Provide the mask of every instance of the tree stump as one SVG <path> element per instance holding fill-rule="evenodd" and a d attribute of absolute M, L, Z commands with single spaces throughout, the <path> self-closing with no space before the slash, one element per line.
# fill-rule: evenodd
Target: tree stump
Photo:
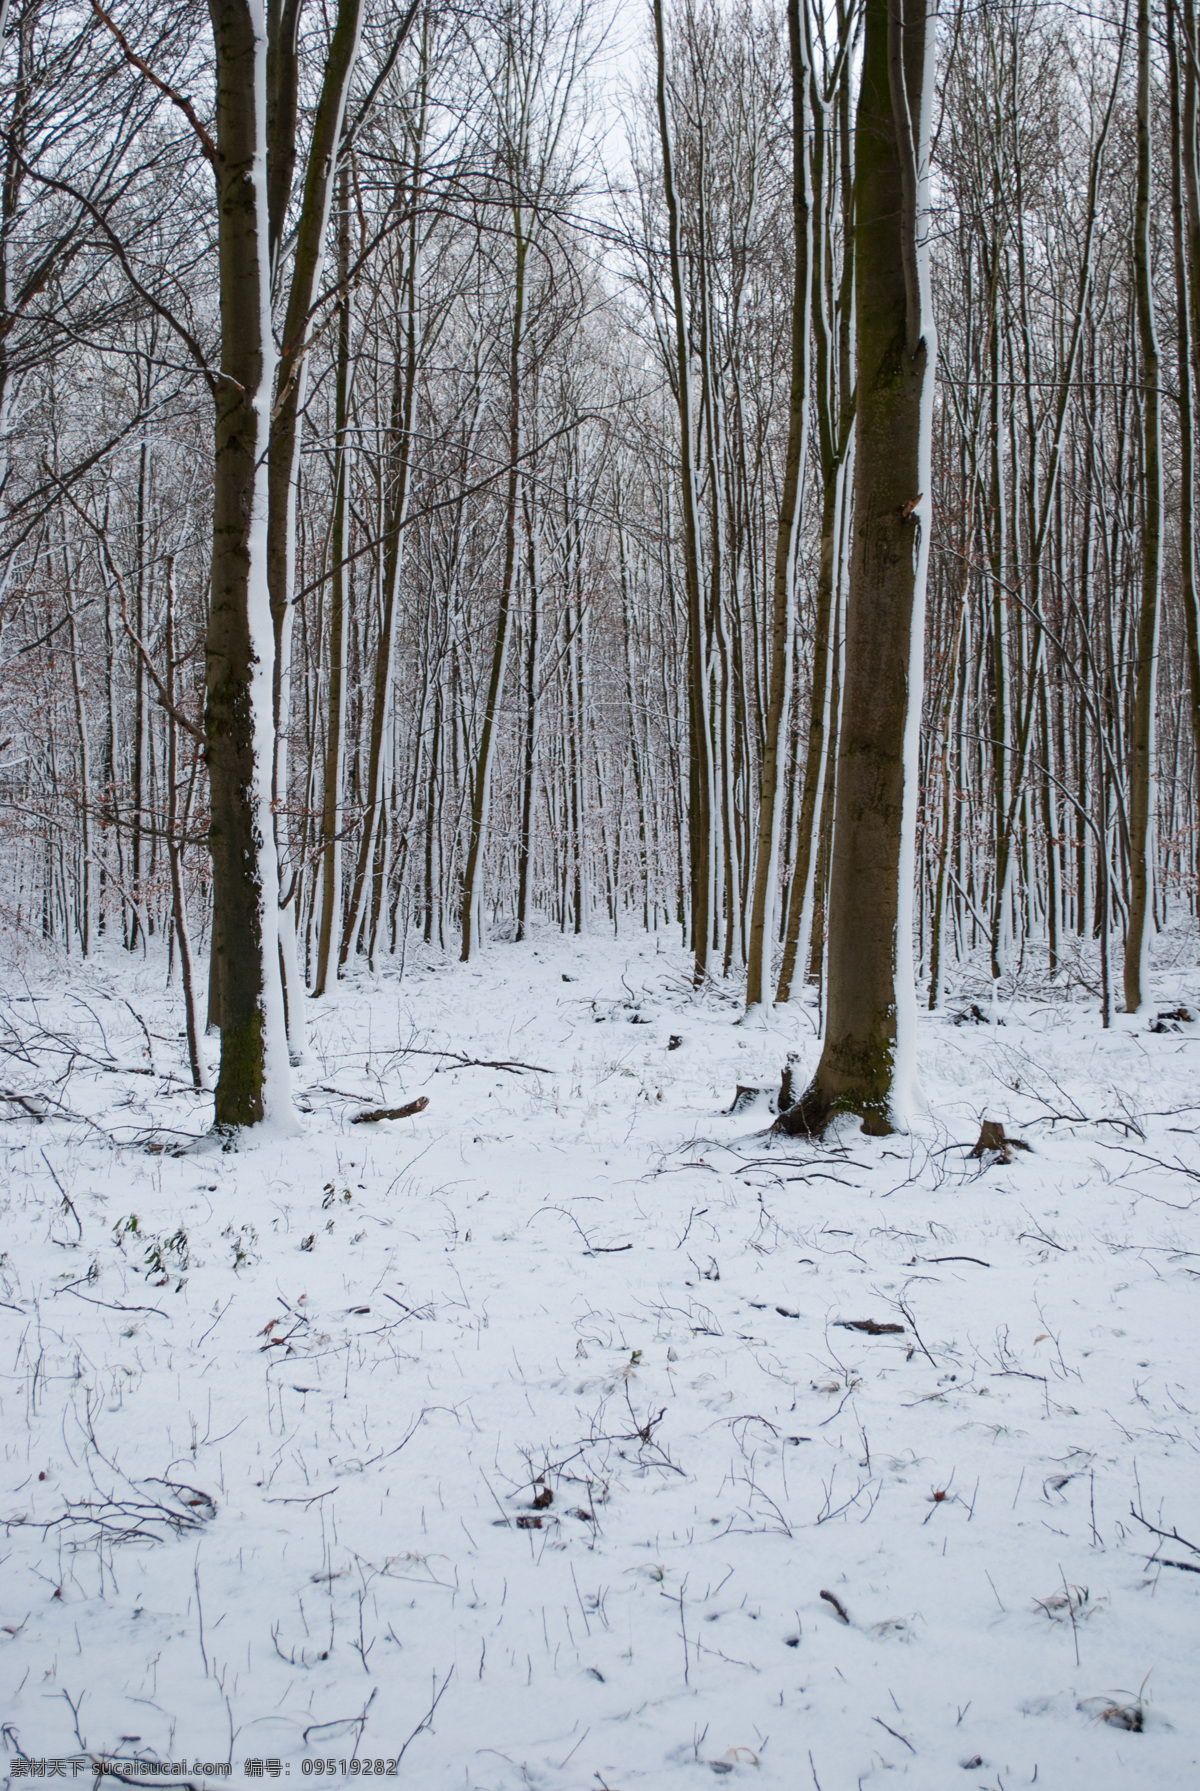
<path fill-rule="evenodd" d="M 770 1105 L 776 1096 L 773 1090 L 751 1085 L 737 1085 L 732 1106 L 726 1111 L 728 1115 L 734 1115 L 751 1109 L 757 1105 L 760 1099 L 765 1097 Z"/>
<path fill-rule="evenodd" d="M 990 1152 L 995 1154 L 1002 1163 L 1008 1164 L 1012 1162 L 1012 1153 L 1015 1149 L 1031 1151 L 1031 1147 L 1026 1142 L 1006 1136 L 1002 1122 L 983 1118 L 979 1137 L 970 1153 L 971 1158 L 980 1159 Z"/>
<path fill-rule="evenodd" d="M 799 1053 L 789 1053 L 782 1072 L 777 1105 L 778 1112 L 782 1115 L 796 1103 L 802 1091 L 797 1085 L 797 1067 L 800 1061 Z"/>

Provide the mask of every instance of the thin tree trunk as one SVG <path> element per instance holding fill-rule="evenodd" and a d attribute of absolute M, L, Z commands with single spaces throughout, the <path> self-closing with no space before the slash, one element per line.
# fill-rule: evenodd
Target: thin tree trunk
<path fill-rule="evenodd" d="M 350 899 L 343 929 L 339 960 L 344 965 L 369 914 L 368 902 L 372 887 L 371 878 L 383 811 L 389 710 L 391 705 L 397 592 L 403 564 L 413 456 L 412 422 L 417 380 L 419 318 L 419 250 L 415 217 L 410 226 L 405 280 L 404 351 L 395 366 L 389 423 L 394 455 L 393 491 L 387 507 L 380 628 L 375 660 L 363 820 Z"/>
<path fill-rule="evenodd" d="M 538 521 L 534 513 L 532 492 L 527 486 L 523 496 L 529 609 L 526 651 L 526 706 L 523 751 L 520 832 L 518 852 L 518 894 L 516 938 L 521 941 L 527 938 L 533 844 L 533 827 L 539 724 L 539 640 L 541 585 L 539 557 Z"/>
<path fill-rule="evenodd" d="M 788 436 L 773 568 L 770 671 L 764 748 L 761 766 L 757 842 L 747 972 L 747 1013 L 760 1006 L 771 980 L 783 779 L 781 772 L 791 721 L 791 680 L 793 654 L 795 557 L 804 456 L 807 448 L 811 290 L 811 214 L 807 136 L 807 91 L 811 77 L 799 7 L 808 0 L 788 0 L 787 10 L 792 102 L 792 197 L 794 248 Z"/>
<path fill-rule="evenodd" d="M 666 50 L 662 0 L 653 0 L 656 58 L 656 104 L 668 225 L 668 258 L 674 316 L 676 397 L 679 416 L 680 466 L 688 653 L 689 787 L 688 815 L 689 867 L 694 980 L 699 985 L 708 974 L 713 918 L 714 869 L 713 834 L 713 761 L 709 712 L 709 653 L 700 572 L 699 524 L 694 472 L 695 438 L 692 398 L 691 355 L 684 298 L 682 251 L 667 90 Z"/>
<path fill-rule="evenodd" d="M 183 842 L 180 833 L 186 830 L 186 813 L 181 826 L 178 799 L 178 747 L 179 727 L 174 714 L 176 703 L 175 605 L 175 563 L 173 554 L 167 560 L 165 571 L 165 643 L 167 702 L 166 718 L 167 742 L 166 794 L 167 802 L 167 843 L 172 896 L 172 913 L 184 1000 L 186 1033 L 193 1084 L 199 1090 L 207 1090 L 210 1083 L 200 1044 L 203 1029 L 199 1017 L 193 955 L 187 915 L 183 868 Z"/>
<path fill-rule="evenodd" d="M 508 356 L 508 467 L 504 522 L 504 553 L 499 604 L 485 707 L 473 781 L 468 852 L 463 882 L 461 913 L 461 961 L 467 962 L 482 947 L 484 902 L 484 853 L 487 838 L 496 729 L 503 689 L 516 571 L 516 548 L 522 426 L 522 392 L 526 270 L 529 242 L 521 204 L 515 204 L 513 220 L 515 256 L 513 313 Z"/>
<path fill-rule="evenodd" d="M 330 552 L 331 556 L 328 682 L 322 814 L 322 889 L 314 999 L 326 993 L 335 929 L 341 920 L 342 818 L 342 785 L 345 744 L 345 620 L 350 464 L 348 433 L 350 371 L 351 297 L 349 290 L 350 206 L 348 169 L 341 170 L 337 240 L 339 299 L 335 403 L 335 470 Z"/>

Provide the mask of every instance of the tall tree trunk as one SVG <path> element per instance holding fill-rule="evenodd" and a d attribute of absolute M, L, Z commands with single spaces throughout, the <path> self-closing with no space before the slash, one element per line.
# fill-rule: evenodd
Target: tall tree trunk
<path fill-rule="evenodd" d="M 1182 604 L 1184 612 L 1189 704 L 1194 756 L 1193 779 L 1200 773 L 1200 602 L 1197 591 L 1195 523 L 1195 396 L 1200 330 L 1200 187 L 1197 164 L 1197 74 L 1194 56 L 1195 28 L 1193 0 L 1184 0 L 1183 93 L 1181 101 L 1179 79 L 1181 54 L 1175 38 L 1175 5 L 1168 6 L 1168 41 L 1170 57 L 1170 82 L 1173 251 L 1176 289 L 1177 357 L 1179 370 L 1180 494 L 1179 542 Z"/>
<path fill-rule="evenodd" d="M 179 958 L 190 1066 L 195 1089 L 206 1090 L 211 1086 L 200 1045 L 203 1029 L 199 1016 L 193 956 L 183 874 L 183 837 L 186 833 L 190 799 L 180 818 L 178 796 L 179 777 L 178 754 L 179 726 L 176 716 L 176 676 L 178 665 L 175 648 L 175 563 L 173 554 L 167 558 L 165 570 L 165 624 L 167 761 L 166 770 L 166 828 L 175 940 Z"/>
<path fill-rule="evenodd" d="M 266 34 L 262 6 L 253 0 L 210 0 L 217 69 L 215 172 L 218 192 L 218 249 L 221 313 L 221 377 L 215 383 L 214 535 L 206 650 L 206 747 L 211 793 L 210 845 L 214 895 L 213 948 L 217 960 L 222 1048 L 214 1111 L 218 1126 L 293 1125 L 278 939 L 278 868 L 272 814 L 274 641 L 267 576 L 267 451 L 275 366 L 271 329 L 266 186 Z"/>
<path fill-rule="evenodd" d="M 793 654 L 795 556 L 804 456 L 807 450 L 809 387 L 811 201 L 809 192 L 806 99 L 810 77 L 800 10 L 807 0 L 788 0 L 787 12 L 792 96 L 792 199 L 794 244 L 788 432 L 783 485 L 774 552 L 769 686 L 764 747 L 761 768 L 757 843 L 747 971 L 747 1013 L 761 1005 L 771 978 L 783 780 L 782 765 L 791 723 L 791 679 Z M 814 703 L 822 700 L 814 688 Z"/>
<path fill-rule="evenodd" d="M 404 281 L 403 354 L 396 357 L 388 428 L 392 449 L 389 466 L 391 491 L 387 506 L 379 638 L 376 648 L 363 821 L 350 899 L 343 929 L 339 962 L 344 964 L 368 918 L 377 846 L 383 815 L 389 713 L 392 699 L 395 622 L 399 581 L 403 568 L 413 457 L 413 421 L 419 353 L 420 311 L 420 246 L 415 211 L 409 227 Z"/>
<path fill-rule="evenodd" d="M 79 772 L 77 797 L 80 834 L 80 867 L 77 893 L 79 934 L 82 954 L 85 958 L 89 955 L 92 943 L 92 779 L 90 733 L 87 714 L 85 677 L 82 668 L 76 620 L 78 593 L 74 556 L 69 545 L 63 542 L 63 574 L 68 620 L 68 640 L 71 662 L 72 687 L 77 739 Z"/>
<path fill-rule="evenodd" d="M 837 1111 L 858 1114 L 867 1131 L 882 1135 L 903 1124 L 918 1095 L 914 1060 L 915 1003 L 911 933 L 918 733 L 921 703 L 924 595 L 928 548 L 931 410 L 935 345 L 919 226 L 927 168 L 933 29 L 924 0 L 867 0 L 861 85 L 856 125 L 855 254 L 857 373 L 855 504 L 829 902 L 828 1002 L 823 1051 L 812 1084 L 781 1124 L 790 1132 L 822 1129 Z"/>
<path fill-rule="evenodd" d="M 666 47 L 662 0 L 653 0 L 656 58 L 656 105 L 668 226 L 668 259 L 674 316 L 676 397 L 679 416 L 680 465 L 688 655 L 689 783 L 688 819 L 691 922 L 695 981 L 699 984 L 707 976 L 712 937 L 714 881 L 713 803 L 714 770 L 709 713 L 709 649 L 700 573 L 699 519 L 695 483 L 695 433 L 688 317 L 685 308 L 681 240 L 667 88 Z"/>
<path fill-rule="evenodd" d="M 1139 0 L 1137 15 L 1137 168 L 1134 237 L 1134 270 L 1142 391 L 1143 509 L 1140 607 L 1138 621 L 1133 723 L 1129 762 L 1129 915 L 1124 958 L 1124 992 L 1126 1012 L 1137 1013 L 1145 1000 L 1153 909 L 1155 810 L 1155 723 L 1161 570 L 1162 488 L 1159 400 L 1159 361 L 1153 305 L 1149 230 L 1151 150 L 1150 119 L 1151 58 L 1149 0 Z"/>
<path fill-rule="evenodd" d="M 339 0 L 325 64 L 305 169 L 277 369 L 268 466 L 269 513 L 267 551 L 268 580 L 275 647 L 273 691 L 274 737 L 273 796 L 277 849 L 287 849 L 283 831 L 287 812 L 291 653 L 299 464 L 299 420 L 303 412 L 314 295 L 322 270 L 334 174 L 349 87 L 357 55 L 364 0 Z M 287 4 L 279 14 L 277 1 L 271 12 L 275 38 L 270 47 L 268 173 L 270 184 L 270 254 L 273 285 L 278 273 L 278 255 L 295 162 L 296 19 L 300 9 Z M 279 920 L 289 1042 L 294 1059 L 304 1056 L 303 995 L 296 950 L 297 883 L 293 880 Z"/>
<path fill-rule="evenodd" d="M 338 338 L 335 399 L 334 488 L 330 549 L 331 559 L 328 684 L 322 812 L 322 876 L 317 965 L 313 994 L 316 998 L 326 993 L 334 935 L 341 917 L 342 817 L 342 782 L 345 735 L 345 622 L 350 460 L 348 435 L 350 368 L 351 300 L 349 291 L 350 205 L 348 172 L 343 168 L 340 184 L 337 242 L 339 288 Z"/>
<path fill-rule="evenodd" d="M 508 360 L 508 418 L 507 441 L 509 460 L 505 498 L 503 567 L 491 666 L 472 786 L 469 841 L 461 903 L 461 960 L 466 962 L 481 949 L 484 911 L 484 853 L 487 839 L 496 730 L 503 690 L 515 580 L 522 429 L 522 390 L 526 271 L 529 242 L 522 205 L 518 202 L 514 208 L 513 222 L 515 255 L 514 298 Z"/>
<path fill-rule="evenodd" d="M 529 609 L 526 648 L 526 702 L 523 737 L 520 830 L 518 852 L 518 892 L 516 938 L 520 941 L 527 939 L 533 848 L 533 820 L 540 712 L 538 681 L 540 644 L 539 638 L 541 589 L 539 523 L 534 507 L 532 490 L 527 485 L 523 495 Z"/>
<path fill-rule="evenodd" d="M 795 834 L 795 846 L 776 1002 L 791 1000 L 797 969 L 803 986 L 814 923 L 818 843 L 825 803 L 825 780 L 836 723 L 835 633 L 845 562 L 843 554 L 854 409 L 852 320 L 853 264 L 853 216 L 850 183 L 849 43 L 854 30 L 854 8 L 842 14 L 838 62 L 829 85 L 821 90 L 813 77 L 813 203 L 820 227 L 811 237 L 813 258 L 811 316 L 815 339 L 816 408 L 823 490 L 807 736 Z M 841 216 L 842 267 L 834 283 L 834 227 Z"/>

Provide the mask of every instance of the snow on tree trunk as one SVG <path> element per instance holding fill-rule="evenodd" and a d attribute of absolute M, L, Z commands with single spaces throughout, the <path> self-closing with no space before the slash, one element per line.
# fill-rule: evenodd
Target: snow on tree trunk
<path fill-rule="evenodd" d="M 206 743 L 211 793 L 210 848 L 213 868 L 214 924 L 222 1046 L 215 1107 L 217 1125 L 294 1129 L 279 950 L 278 871 L 272 812 L 275 641 L 267 577 L 267 448 L 276 365 L 270 315 L 266 149 L 266 20 L 262 0 L 209 0 L 217 62 L 216 161 L 221 322 L 221 367 L 216 396 L 212 580 L 206 642 Z"/>
<path fill-rule="evenodd" d="M 1157 669 L 1161 574 L 1162 486 L 1159 404 L 1159 367 L 1150 260 L 1151 80 L 1150 18 L 1148 0 L 1140 0 L 1137 15 L 1138 70 L 1137 89 L 1137 164 L 1134 242 L 1134 264 L 1142 391 L 1142 443 L 1144 506 L 1140 606 L 1137 630 L 1134 708 L 1129 773 L 1130 901 L 1124 960 L 1124 991 L 1126 1011 L 1138 1013 L 1147 994 L 1150 931 L 1153 924 L 1154 840 L 1156 818 L 1155 739 Z"/>
<path fill-rule="evenodd" d="M 925 591 L 930 505 L 932 395 L 935 351 L 927 263 L 921 237 L 927 209 L 928 133 L 934 30 L 924 0 L 867 0 L 862 76 L 856 127 L 856 326 L 858 382 L 853 532 L 829 901 L 828 1006 L 823 1051 L 813 1083 L 782 1123 L 790 1131 L 822 1129 L 836 1112 L 856 1113 L 873 1134 L 904 1128 L 920 1099 L 914 1058 L 915 1002 L 911 938 Z"/>

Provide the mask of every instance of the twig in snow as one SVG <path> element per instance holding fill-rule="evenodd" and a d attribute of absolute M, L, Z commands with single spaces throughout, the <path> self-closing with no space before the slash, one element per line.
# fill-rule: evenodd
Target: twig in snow
<path fill-rule="evenodd" d="M 549 1205 L 537 1210 L 530 1218 L 536 1217 L 543 1211 L 556 1212 L 569 1219 L 575 1226 L 585 1244 L 585 1253 L 589 1255 L 624 1252 L 633 1248 L 632 1242 L 616 1246 L 599 1246 L 594 1244 L 573 1214 L 567 1208 Z"/>
<path fill-rule="evenodd" d="M 708 1212 L 709 1208 L 699 1209 L 693 1208 L 689 1214 L 687 1225 L 675 1248 L 681 1248 L 686 1240 L 695 1219 L 704 1215 Z"/>
<path fill-rule="evenodd" d="M 590 1732 L 590 1725 L 580 1737 L 563 1761 L 559 1763 L 558 1771 L 561 1771 L 577 1751 Z"/>
<path fill-rule="evenodd" d="M 194 1581 L 196 1593 L 199 1631 L 199 1644 L 206 1678 L 210 1676 L 209 1664 L 205 1647 L 204 1636 L 204 1624 L 198 1567 L 199 1555 L 198 1549 L 194 1567 Z"/>
<path fill-rule="evenodd" d="M 287 1504 L 298 1503 L 307 1507 L 337 1493 L 341 1488 L 336 1487 L 310 1497 L 283 1497 L 269 1498 L 264 1502 Z"/>
<path fill-rule="evenodd" d="M 436 1688 L 436 1675 L 433 1682 L 435 1689 L 431 1704 L 426 1714 L 404 1743 L 396 1757 L 398 1763 L 411 1743 L 422 1731 L 430 1726 L 437 1707 L 449 1683 L 454 1671 L 453 1664 L 448 1671 L 440 1688 Z"/>
<path fill-rule="evenodd" d="M 936 1367 L 937 1363 L 923 1341 L 917 1328 L 910 1309 L 903 1299 L 897 1299 L 897 1305 L 908 1321 L 918 1345 L 932 1365 Z"/>
<path fill-rule="evenodd" d="M 82 1238 L 82 1224 L 77 1211 L 58 1176 L 46 1155 L 43 1149 L 40 1154 L 61 1196 L 64 1208 L 69 1211 L 76 1224 L 78 1237 Z"/>
<path fill-rule="evenodd" d="M 1163 1540 L 1177 1542 L 1196 1555 L 1200 1557 L 1200 1546 L 1181 1536 L 1174 1527 L 1169 1532 L 1151 1524 L 1131 1501 L 1130 1510 L 1131 1514 L 1138 1523 Z"/>
<path fill-rule="evenodd" d="M 684 1614 L 684 1594 L 686 1583 L 686 1578 L 679 1591 L 679 1602 L 681 1626 L 681 1634 L 684 1650 L 684 1674 L 685 1686 L 690 1685 L 688 1646 Z"/>
<path fill-rule="evenodd" d="M 1068 1586 L 1063 1569 L 1060 1563 L 1060 1575 L 1062 1579 L 1068 1612 L 1072 1628 L 1074 1642 L 1076 1665 L 1080 1666 L 1080 1659 L 1077 1622 L 1076 1617 L 1075 1601 L 1072 1596 L 1072 1589 Z"/>
<path fill-rule="evenodd" d="M 849 1625 L 850 1619 L 846 1608 L 838 1597 L 829 1590 L 822 1589 L 819 1593 L 820 1598 L 830 1604 L 838 1616 L 845 1624 Z"/>
<path fill-rule="evenodd" d="M 514 1060 L 477 1060 L 459 1052 L 408 1047 L 404 1054 L 427 1055 L 452 1059 L 454 1067 L 482 1067 L 514 1073 L 526 1072 L 544 1074 L 556 1073 L 544 1066 L 536 1066 Z M 441 1073 L 440 1069 L 433 1073 Z"/>
<path fill-rule="evenodd" d="M 880 1718 L 875 1717 L 871 1719 L 881 1726 L 896 1739 L 904 1744 L 915 1756 L 917 1751 L 913 1745 L 908 1739 L 892 1728 Z"/>
<path fill-rule="evenodd" d="M 1042 1231 L 1018 1234 L 1018 1241 L 1026 1240 L 1035 1241 L 1063 1252 L 1067 1251 L 1066 1247 L 1050 1238 Z"/>
<path fill-rule="evenodd" d="M 327 1722 L 311 1725 L 303 1731 L 302 1738 L 304 1745 L 307 1746 L 309 1735 L 320 1730 L 339 1728 L 346 1724 L 352 1724 L 356 1727 L 355 1754 L 361 1742 L 362 1732 L 365 1727 L 367 1715 L 379 1688 L 374 1688 L 358 1718 L 335 1719 Z"/>
<path fill-rule="evenodd" d="M 147 1053 L 152 1072 L 157 1074 L 157 1069 L 155 1063 L 151 1036 L 144 1020 L 131 1005 L 127 999 L 122 998 L 123 1004 L 138 1023 L 146 1040 Z"/>
<path fill-rule="evenodd" d="M 138 1312 L 153 1313 L 168 1318 L 172 1315 L 163 1312 L 160 1308 L 137 1305 L 128 1305 L 100 1300 L 77 1292 L 73 1287 L 65 1286 L 58 1289 L 51 1289 L 53 1294 L 68 1292 L 88 1303 L 109 1309 L 125 1312 Z"/>

